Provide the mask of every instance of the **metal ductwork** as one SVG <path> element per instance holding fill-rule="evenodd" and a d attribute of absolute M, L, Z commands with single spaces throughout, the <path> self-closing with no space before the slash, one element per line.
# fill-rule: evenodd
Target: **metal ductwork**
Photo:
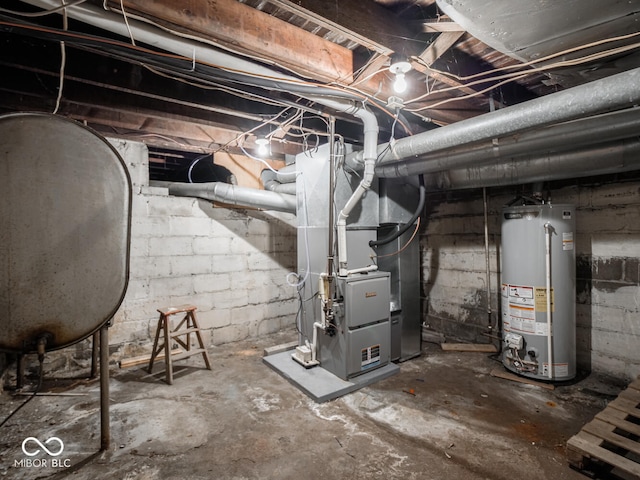
<path fill-rule="evenodd" d="M 375 160 L 378 130 L 377 119 L 371 112 L 355 103 L 356 97 L 348 92 L 309 84 L 293 76 L 284 74 L 254 62 L 220 51 L 205 43 L 172 35 L 159 28 L 131 18 L 126 24 L 120 15 L 105 11 L 96 6 L 86 3 L 67 8 L 67 15 L 71 18 L 127 37 L 132 36 L 142 42 L 179 55 L 217 66 L 220 73 L 243 79 L 245 83 L 265 89 L 296 92 L 307 99 L 342 113 L 345 113 L 361 120 L 364 126 L 364 147 L 366 168 L 368 177 L 373 175 L 372 161 Z M 212 183 L 210 188 L 194 186 L 181 187 L 177 185 L 170 187 L 171 194 L 206 198 L 230 204 L 279 210 L 289 212 L 295 212 L 295 196 L 266 191 L 240 188 L 221 183 Z M 362 183 L 358 194 L 348 201 L 345 207 L 345 220 L 349 210 L 358 202 L 362 194 L 368 187 L 366 179 Z M 23 0 L 27 3 L 42 8 L 54 8 L 59 6 L 54 0 Z M 343 253 L 346 247 L 342 246 Z"/>
<path fill-rule="evenodd" d="M 417 159 L 380 165 L 376 170 L 378 177 L 402 177 L 467 167 L 475 167 L 502 159 L 510 159 L 522 155 L 530 156 L 535 155 L 550 154 L 582 147 L 591 146 L 637 136 L 640 131 L 640 107 L 608 113 L 521 133 L 494 139 L 470 146 L 424 155 Z"/>
<path fill-rule="evenodd" d="M 296 183 L 294 182 L 283 183 L 278 180 L 278 172 L 272 170 L 266 169 L 261 172 L 261 179 L 265 190 L 273 192 L 282 193 L 296 196 Z M 295 175 L 289 175 L 295 179 Z"/>
<path fill-rule="evenodd" d="M 602 38 L 637 33 L 640 16 L 640 2 L 636 0 L 609 0 L 604 8 L 600 0 L 567 0 L 550 2 L 546 0 L 437 0 L 438 8 L 474 37 L 502 53 L 523 62 L 535 61 L 537 66 L 545 65 L 544 57 L 553 56 L 546 64 L 559 60 L 567 60 L 586 53 L 593 54 L 619 47 L 627 47 L 637 41 L 637 37 L 622 39 L 615 42 L 601 43 Z M 637 65 L 640 52 L 636 49 L 609 55 L 587 66 L 583 65 L 547 69 L 545 73 L 549 78 L 548 83 L 561 85 L 566 88 L 625 70 L 625 65 Z M 576 47 L 581 47 L 592 44 L 588 50 L 570 51 Z"/>
<path fill-rule="evenodd" d="M 582 85 L 449 125 L 395 141 L 393 145 L 385 144 L 378 146 L 379 167 L 390 162 L 409 161 L 423 155 L 452 149 L 457 147 L 547 126 L 610 111 L 632 107 L 640 102 L 640 67 L 635 69 Z M 353 168 L 362 168 L 362 153 L 347 155 L 347 165 Z"/>
<path fill-rule="evenodd" d="M 446 171 L 425 176 L 426 187 L 430 190 L 446 190 L 522 184 L 624 172 L 640 169 L 640 138 L 636 138 L 603 145 L 593 148 L 575 150 L 570 152 L 535 157 L 531 156 L 508 160 L 498 160 L 494 164 Z"/>
<path fill-rule="evenodd" d="M 202 183 L 165 183 L 157 182 L 169 188 L 170 195 L 194 197 L 220 202 L 227 204 L 241 206 L 280 211 L 290 213 L 296 213 L 296 199 L 295 195 L 291 195 L 228 184 L 220 182 Z"/>

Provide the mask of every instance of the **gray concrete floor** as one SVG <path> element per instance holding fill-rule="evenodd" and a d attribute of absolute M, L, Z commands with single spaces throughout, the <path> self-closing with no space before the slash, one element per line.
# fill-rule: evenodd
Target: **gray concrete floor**
<path fill-rule="evenodd" d="M 486 354 L 442 352 L 436 344 L 425 344 L 423 356 L 401 364 L 400 374 L 330 402 L 318 405 L 261 362 L 264 348 L 294 340 L 293 332 L 212 348 L 213 371 L 204 370 L 200 357 L 178 362 L 173 386 L 165 385 L 162 361 L 152 376 L 141 366 L 124 370 L 113 366 L 110 384 L 111 449 L 99 453 L 100 439 L 99 381 L 46 381 L 43 390 L 65 395 L 36 397 L 5 424 L 0 431 L 0 476 L 13 479 L 59 478 L 88 479 L 372 479 L 504 479 L 525 478 L 578 480 L 588 478 L 567 466 L 564 443 L 611 400 L 620 390 L 591 376 L 553 391 L 490 376 L 490 372 L 501 365 Z M 28 458 L 21 447 L 29 436 L 44 442 L 54 436 L 63 441 L 64 451 L 55 458 L 42 451 Z M 0 395 L 0 420 L 4 418 L 26 398 Z M 24 444 L 29 454 L 40 448 L 32 438 Z M 45 445 L 56 454 L 60 446 L 54 441 Z M 59 466 L 50 466 L 54 458 Z"/>

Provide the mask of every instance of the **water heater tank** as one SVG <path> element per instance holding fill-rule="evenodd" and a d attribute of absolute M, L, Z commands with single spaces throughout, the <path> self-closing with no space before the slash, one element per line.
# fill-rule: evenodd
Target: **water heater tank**
<path fill-rule="evenodd" d="M 523 376 L 543 380 L 562 381 L 572 379 L 576 374 L 575 283 L 575 209 L 573 205 L 536 204 L 505 207 L 503 211 L 502 228 L 502 282 L 501 289 L 503 345 L 502 361 L 506 368 Z"/>

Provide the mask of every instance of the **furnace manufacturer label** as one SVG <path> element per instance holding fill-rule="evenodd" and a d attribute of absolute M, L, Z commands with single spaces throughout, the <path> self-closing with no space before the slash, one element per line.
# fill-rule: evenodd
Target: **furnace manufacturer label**
<path fill-rule="evenodd" d="M 380 363 L 380 357 L 381 359 L 380 350 L 380 344 L 365 348 L 361 350 L 361 370 L 367 369 L 372 367 Z"/>

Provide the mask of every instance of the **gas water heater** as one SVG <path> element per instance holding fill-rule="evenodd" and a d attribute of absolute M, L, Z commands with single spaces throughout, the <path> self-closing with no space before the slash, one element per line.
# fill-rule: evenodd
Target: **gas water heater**
<path fill-rule="evenodd" d="M 547 203 L 504 207 L 502 222 L 502 283 L 501 288 L 503 347 L 502 361 L 506 368 L 518 374 L 539 380 L 560 381 L 572 379 L 576 374 L 575 277 L 575 209 L 573 205 L 562 204 L 554 205 Z"/>

